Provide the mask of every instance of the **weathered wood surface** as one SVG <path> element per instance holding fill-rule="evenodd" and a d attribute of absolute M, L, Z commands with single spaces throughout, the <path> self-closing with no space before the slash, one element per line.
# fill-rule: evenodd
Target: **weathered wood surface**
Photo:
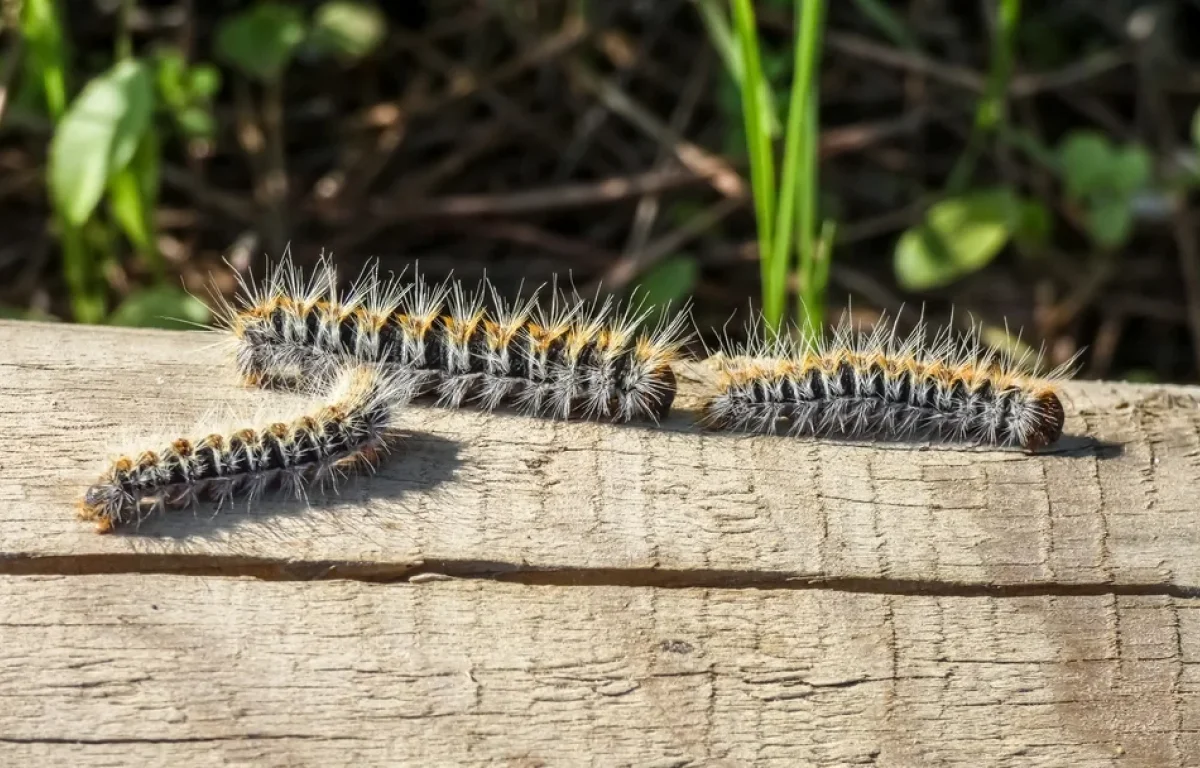
<path fill-rule="evenodd" d="M 184 512 L 150 522 L 135 536 L 98 536 L 71 516 L 70 506 L 94 477 L 116 434 L 189 435 L 202 413 L 219 405 L 245 415 L 266 402 L 296 408 L 286 397 L 243 390 L 234 380 L 222 350 L 205 335 L 6 323 L 0 325 L 0 416 L 6 438 L 0 445 L 0 513 L 7 570 L 55 571 L 66 556 L 78 570 L 123 570 L 133 557 L 141 568 L 279 569 L 293 562 L 348 575 L 400 576 L 415 569 L 468 574 L 542 570 L 600 582 L 717 584 L 801 581 L 884 582 L 918 590 L 930 585 L 1066 585 L 1195 590 L 1200 581 L 1200 389 L 1080 383 L 1068 391 L 1067 438 L 1054 455 L 1033 457 L 1008 451 L 876 446 L 701 433 L 683 408 L 661 428 L 549 422 L 512 415 L 413 407 L 404 424 L 421 432 L 373 478 L 352 483 L 339 500 L 305 507 L 285 501 L 211 518 Z M 680 402 L 685 410 L 697 391 L 686 387 Z"/>
<path fill-rule="evenodd" d="M 0 684 L 0 759 L 15 765 L 583 765 L 1200 766 L 1200 389 L 1079 383 L 1068 390 L 1068 439 L 1047 457 L 1000 451 L 858 445 L 702 433 L 692 423 L 696 384 L 685 385 L 680 412 L 660 428 L 553 422 L 414 406 L 404 420 L 418 435 L 373 478 L 351 483 L 341 498 L 305 507 L 281 500 L 219 516 L 170 514 L 129 535 L 99 536 L 71 508 L 119 437 L 188 434 L 207 410 L 294 412 L 298 399 L 244 390 L 233 379 L 223 352 L 204 336 L 0 322 Z"/>
<path fill-rule="evenodd" d="M 726 590 L 500 585 L 480 581 L 371 585 L 343 581 L 281 582 L 162 575 L 0 576 L 0 750 L 7 765 L 593 765 L 684 766 L 801 765 L 1163 767 L 1195 765 L 1200 752 L 1200 603 L 1167 597 L 937 597 L 854 594 L 829 590 Z"/>

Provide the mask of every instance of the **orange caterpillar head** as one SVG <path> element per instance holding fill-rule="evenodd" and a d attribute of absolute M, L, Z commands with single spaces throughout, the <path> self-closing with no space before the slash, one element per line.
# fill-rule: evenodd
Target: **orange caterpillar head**
<path fill-rule="evenodd" d="M 115 461 L 112 467 L 93 485 L 87 489 L 84 496 L 77 504 L 79 518 L 97 521 L 97 532 L 106 533 L 113 529 L 122 509 L 126 509 L 137 501 L 127 487 L 129 476 L 134 468 L 134 462 L 129 458 L 123 456 Z"/>

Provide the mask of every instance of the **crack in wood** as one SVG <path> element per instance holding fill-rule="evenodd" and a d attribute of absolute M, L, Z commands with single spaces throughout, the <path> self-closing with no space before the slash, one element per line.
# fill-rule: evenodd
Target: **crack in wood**
<path fill-rule="evenodd" d="M 370 583 L 410 582 L 416 584 L 445 580 L 476 580 L 533 586 L 576 587 L 644 587 L 670 589 L 820 590 L 861 594 L 942 596 L 947 597 L 1125 596 L 1200 597 L 1200 586 L 1155 582 L 1115 584 L 1098 582 L 1082 583 L 1029 582 L 980 584 L 900 578 L 834 577 L 792 572 L 720 569 L 613 568 L 569 568 L 533 567 L 498 561 L 460 560 L 429 560 L 405 563 L 385 563 L 342 561 L 294 561 L 238 556 L 122 553 L 62 556 L 11 557 L 0 560 L 0 575 L 26 575 L 170 574 L 203 577 L 249 577 L 267 581 L 302 581 L 343 580 Z"/>

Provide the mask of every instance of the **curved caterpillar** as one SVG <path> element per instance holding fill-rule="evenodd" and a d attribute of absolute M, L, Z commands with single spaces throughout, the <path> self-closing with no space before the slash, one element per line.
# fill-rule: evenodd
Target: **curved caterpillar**
<path fill-rule="evenodd" d="M 218 510 L 242 493 L 251 503 L 271 487 L 278 486 L 282 491 L 303 499 L 309 487 L 334 483 L 350 470 L 374 466 L 381 453 L 389 449 L 395 404 L 407 397 L 406 382 L 365 365 L 343 369 L 333 380 L 326 405 L 289 423 L 275 422 L 258 429 L 243 428 L 226 435 L 215 433 L 197 439 L 179 438 L 158 450 L 117 457 L 79 503 L 80 518 L 96 521 L 98 532 L 105 533 L 130 523 L 137 524 L 150 515 L 171 508 L 194 506 L 202 497 L 216 500 Z"/>
<path fill-rule="evenodd" d="M 338 292 L 334 265 L 324 257 L 307 282 L 286 257 L 257 285 L 242 280 L 241 293 L 234 302 L 222 301 L 217 312 L 219 327 L 233 336 L 237 369 L 250 384 L 297 386 L 349 360 L 396 367 L 413 375 L 413 396 L 435 394 L 439 405 L 456 408 L 470 402 L 488 411 L 510 402 L 527 414 L 564 418 L 660 419 L 668 414 L 677 391 L 673 366 L 687 340 L 685 312 L 667 318 L 654 329 L 642 330 L 650 310 L 570 299 L 552 288 L 549 302 L 538 302 L 537 291 L 525 301 L 505 302 L 487 282 L 471 293 L 456 281 L 433 285 L 417 277 L 405 284 L 398 278 L 380 279 L 377 266 L 368 266 L 345 294 Z"/>
<path fill-rule="evenodd" d="M 928 344 L 923 323 L 906 338 L 896 338 L 893 327 L 882 319 L 868 330 L 857 330 L 845 319 L 830 337 L 796 341 L 785 337 L 778 341 L 741 347 L 712 356 L 719 376 L 716 391 L 703 403 L 704 420 L 709 427 L 764 433 L 783 431 L 794 436 L 818 436 L 940 440 L 1036 450 L 1055 442 L 1062 434 L 1065 416 L 1058 383 L 1068 377 L 1074 359 L 1043 375 L 1038 375 L 1040 354 L 1028 373 L 1029 353 L 1017 358 L 984 349 L 977 331 L 957 337 L 948 329 L 938 332 Z"/>

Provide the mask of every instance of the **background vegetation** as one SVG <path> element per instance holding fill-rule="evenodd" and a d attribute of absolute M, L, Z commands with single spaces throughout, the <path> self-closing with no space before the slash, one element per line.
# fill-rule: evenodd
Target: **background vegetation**
<path fill-rule="evenodd" d="M 642 289 L 657 303 L 694 297 L 698 326 L 737 329 L 753 305 L 771 321 L 821 324 L 850 306 L 862 318 L 908 306 L 939 322 L 981 320 L 992 344 L 1015 344 L 1004 323 L 1060 360 L 1086 346 L 1085 375 L 1165 381 L 1200 377 L 1200 241 L 1194 191 L 1200 181 L 1200 71 L 1195 61 L 1200 2 L 952 0 L 430 0 L 426 2 L 197 2 L 193 0 L 0 0 L 0 315 L 141 326 L 207 322 L 206 283 L 232 290 L 227 262 L 243 270 L 286 248 L 303 263 L 331 250 L 349 276 L 370 256 L 397 270 L 416 259 L 431 275 L 488 276 L 508 290 L 566 272 L 581 291 Z"/>

